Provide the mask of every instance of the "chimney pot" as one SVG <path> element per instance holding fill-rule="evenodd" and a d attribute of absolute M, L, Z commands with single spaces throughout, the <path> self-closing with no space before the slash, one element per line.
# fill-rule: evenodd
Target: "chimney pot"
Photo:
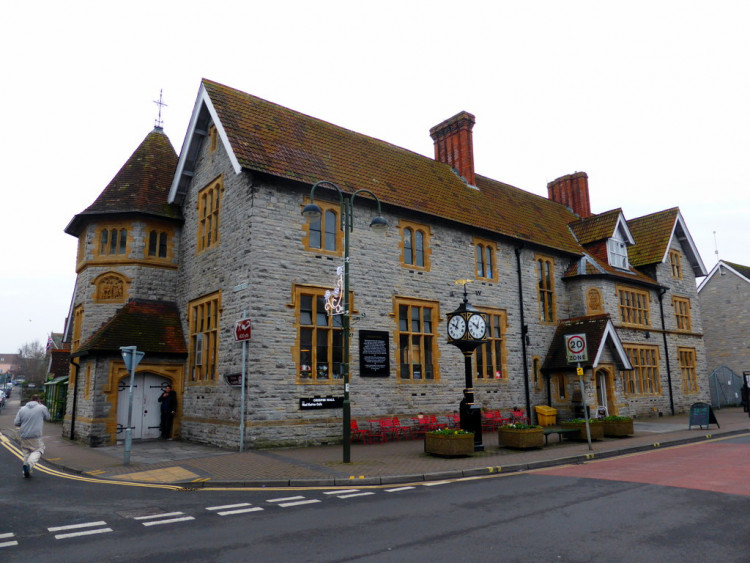
<path fill-rule="evenodd" d="M 567 206 L 576 214 L 581 218 L 586 218 L 592 216 L 590 205 L 588 183 L 588 175 L 584 172 L 577 172 L 572 174 L 566 175 L 548 183 L 548 199 Z"/>
<path fill-rule="evenodd" d="M 450 165 L 465 179 L 468 184 L 474 186 L 476 182 L 474 168 L 472 130 L 475 123 L 475 116 L 468 112 L 463 111 L 431 128 L 430 135 L 434 141 L 435 155 L 435 160 Z"/>

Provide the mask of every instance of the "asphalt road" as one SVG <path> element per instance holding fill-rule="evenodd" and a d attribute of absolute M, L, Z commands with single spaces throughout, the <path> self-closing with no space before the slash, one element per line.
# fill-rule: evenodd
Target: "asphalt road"
<path fill-rule="evenodd" d="M 97 561 L 370 561 L 377 562 L 466 561 L 581 561 L 750 562 L 750 495 L 746 465 L 750 467 L 750 437 L 741 437 L 538 471 L 458 481 L 431 482 L 380 488 L 295 490 L 200 490 L 189 492 L 171 488 L 102 484 L 37 471 L 31 479 L 22 478 L 19 461 L 5 448 L 0 449 L 0 471 L 5 477 L 0 488 L 0 561 L 49 560 L 57 563 Z"/>

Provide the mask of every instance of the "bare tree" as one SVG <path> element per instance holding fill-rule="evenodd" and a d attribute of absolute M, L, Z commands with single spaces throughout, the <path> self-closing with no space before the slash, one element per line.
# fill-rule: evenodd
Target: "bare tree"
<path fill-rule="evenodd" d="M 25 377 L 27 381 L 39 385 L 43 384 L 45 379 L 47 365 L 46 358 L 46 351 L 39 341 L 27 342 L 19 348 L 19 369 L 18 376 Z"/>

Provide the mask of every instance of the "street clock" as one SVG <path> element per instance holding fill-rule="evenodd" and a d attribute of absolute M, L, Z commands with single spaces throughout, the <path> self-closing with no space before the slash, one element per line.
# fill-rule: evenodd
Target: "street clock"
<path fill-rule="evenodd" d="M 447 314 L 447 329 L 448 343 L 453 344 L 466 353 L 472 352 L 479 346 L 487 342 L 487 314 L 476 310 L 468 301 L 466 291 L 464 288 L 464 302 L 454 311 Z"/>

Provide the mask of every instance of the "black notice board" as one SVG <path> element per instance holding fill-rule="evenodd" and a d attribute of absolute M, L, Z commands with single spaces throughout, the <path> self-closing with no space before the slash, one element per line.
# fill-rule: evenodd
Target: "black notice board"
<path fill-rule="evenodd" d="M 360 377 L 388 377 L 390 373 L 389 338 L 389 333 L 384 331 L 359 330 L 359 341 Z"/>
<path fill-rule="evenodd" d="M 299 399 L 299 408 L 302 410 L 313 410 L 324 409 L 343 408 L 343 397 L 339 397 L 327 396 L 323 397 L 317 396 Z"/>
<path fill-rule="evenodd" d="M 691 429 L 694 424 L 701 428 L 705 425 L 707 430 L 710 424 L 715 424 L 720 428 L 717 420 L 710 404 L 706 403 L 695 403 L 690 407 L 689 420 L 689 429 Z"/>

